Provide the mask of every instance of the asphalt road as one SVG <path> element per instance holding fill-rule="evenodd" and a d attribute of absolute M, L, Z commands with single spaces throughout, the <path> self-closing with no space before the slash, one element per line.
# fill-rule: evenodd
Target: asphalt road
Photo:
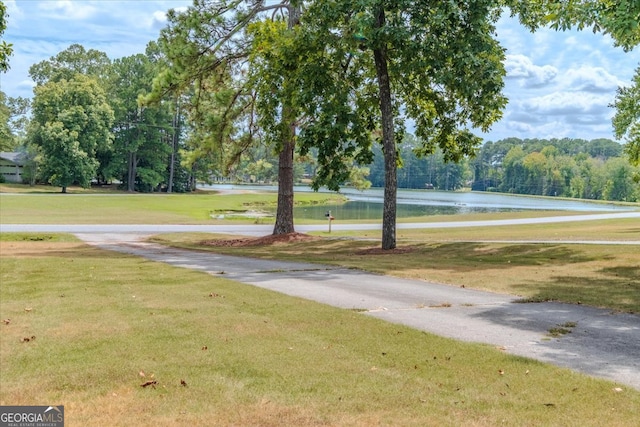
<path fill-rule="evenodd" d="M 262 236 L 273 233 L 273 225 L 186 225 L 181 224 L 169 225 L 123 224 L 88 224 L 84 225 L 72 224 L 0 224 L 0 232 L 58 232 L 81 233 L 146 233 L 199 232 L 224 233 L 234 233 L 246 235 Z M 498 220 L 470 221 L 433 222 L 423 223 L 397 223 L 397 229 L 425 229 L 471 227 L 483 227 L 525 224 L 543 224 L 610 219 L 636 218 L 640 219 L 640 212 L 636 211 L 624 212 L 576 215 L 551 217 L 529 218 Z M 332 230 L 336 231 L 355 230 L 381 230 L 381 224 L 348 224 L 332 223 Z M 300 232 L 321 231 L 327 231 L 328 225 L 296 225 L 296 231 Z M 640 240 L 629 243 L 632 244 L 640 244 Z"/>
<path fill-rule="evenodd" d="M 195 231 L 264 235 L 272 233 L 272 226 L 103 225 L 20 225 L 0 224 L 0 231 L 71 232 L 91 244 L 102 248 L 136 255 L 184 268 L 192 268 L 241 282 L 343 308 L 364 310 L 364 314 L 459 340 L 491 344 L 509 353 L 533 358 L 613 381 L 640 390 L 640 315 L 614 314 L 609 311 L 582 306 L 552 303 L 522 304 L 514 303 L 514 297 L 449 286 L 423 281 L 407 280 L 371 274 L 330 266 L 240 258 L 169 248 L 142 241 L 145 236 L 157 233 Z M 508 224 L 528 222 L 543 223 L 568 221 L 567 217 L 522 220 L 411 224 L 399 224 L 397 228 L 418 228 Z M 640 212 L 570 216 L 572 221 L 621 217 L 640 217 Z M 548 330 L 568 322 L 575 323 L 572 333 L 556 338 L 549 338 Z M 318 226 L 297 226 L 297 231 L 326 230 Z M 361 225 L 350 229 L 377 229 L 380 225 Z M 334 223 L 333 230 L 342 228 Z M 640 245 L 640 241 L 625 243 Z"/>

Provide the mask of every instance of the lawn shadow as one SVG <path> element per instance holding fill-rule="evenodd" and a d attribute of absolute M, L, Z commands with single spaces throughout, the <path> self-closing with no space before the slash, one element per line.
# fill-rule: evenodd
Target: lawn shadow
<path fill-rule="evenodd" d="M 640 354 L 640 317 L 634 314 L 613 313 L 609 310 L 586 306 L 549 302 L 533 304 L 506 304 L 481 311 L 472 316 L 509 328 L 514 331 L 529 331 L 538 334 L 538 339 L 529 343 L 535 347 L 536 358 L 558 365 L 578 370 L 585 373 L 623 381 L 637 388 L 639 383 L 637 355 Z M 561 335 L 553 335 L 552 331 L 559 327 L 565 328 L 568 333 Z M 509 336 L 509 332 L 505 332 L 505 337 Z"/>
<path fill-rule="evenodd" d="M 530 294 L 530 290 L 534 288 L 538 290 L 536 294 L 522 300 L 524 302 L 560 301 L 572 304 L 583 304 L 595 307 L 605 307 L 628 313 L 640 313 L 640 267 L 623 266 L 603 268 L 597 271 L 602 277 L 558 276 L 551 277 L 546 282 L 531 282 L 513 286 L 516 290 L 520 289 L 523 294 Z"/>
<path fill-rule="evenodd" d="M 57 242 L 51 243 L 47 242 L 43 242 L 39 245 L 40 242 L 31 243 L 27 245 L 19 245 L 3 248 L 2 253 L 3 258 L 4 257 L 58 258 L 87 259 L 108 259 L 131 257 L 128 255 L 117 252 L 94 247 L 81 242 Z"/>
<path fill-rule="evenodd" d="M 442 243 L 416 246 L 413 252 L 398 255 L 402 257 L 401 263 L 396 259 L 388 263 L 391 270 L 428 266 L 428 268 L 437 270 L 476 271 L 487 269 L 520 267 L 525 266 L 564 265 L 591 261 L 596 259 L 568 246 L 560 244 L 496 244 L 455 242 L 457 243 Z M 381 256 L 380 262 L 385 262 Z"/>

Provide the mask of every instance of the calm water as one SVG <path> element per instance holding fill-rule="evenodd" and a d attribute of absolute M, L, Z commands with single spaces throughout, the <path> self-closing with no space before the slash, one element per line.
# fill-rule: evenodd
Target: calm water
<path fill-rule="evenodd" d="M 602 212 L 640 210 L 640 206 L 622 206 L 606 203 L 598 203 L 579 200 L 575 201 L 478 192 L 444 192 L 428 190 L 399 190 L 397 198 L 397 217 L 415 217 L 442 214 L 456 214 L 534 210 L 550 210 L 584 212 Z M 363 192 L 347 188 L 340 192 L 349 198 L 349 202 L 341 205 L 331 205 L 300 207 L 294 209 L 294 217 L 301 219 L 323 219 L 328 209 L 336 219 L 380 219 L 382 215 L 383 197 L 383 189 L 370 189 Z M 204 186 L 203 188 L 224 190 L 235 189 L 277 191 L 277 187 L 223 185 Z M 313 191 L 308 187 L 295 187 L 296 192 Z"/>

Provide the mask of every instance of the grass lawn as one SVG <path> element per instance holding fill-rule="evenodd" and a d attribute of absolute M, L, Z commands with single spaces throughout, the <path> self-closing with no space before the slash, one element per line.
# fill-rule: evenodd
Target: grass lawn
<path fill-rule="evenodd" d="M 361 426 L 382 425 L 405 426 L 634 426 L 640 409 L 640 392 L 535 361 L 505 354 L 490 346 L 462 343 L 401 326 L 390 324 L 350 310 L 342 310 L 140 258 L 95 249 L 62 235 L 5 235 L 0 243 L 0 318 L 9 321 L 0 323 L 0 405 L 65 405 L 67 426 L 208 426 L 212 425 L 273 426 Z M 354 242 L 321 241 L 342 251 Z"/>
<path fill-rule="evenodd" d="M 218 224 L 223 220 L 212 219 L 222 212 L 236 212 L 268 206 L 275 207 L 277 202 L 277 194 L 273 192 L 230 194 L 200 191 L 192 194 L 168 194 L 164 193 L 144 194 L 135 194 L 104 192 L 80 192 L 67 194 L 44 192 L 40 194 L 26 193 L 18 195 L 7 192 L 0 194 L 0 216 L 2 223 L 13 224 L 106 224 Z M 346 200 L 343 196 L 324 193 L 296 193 L 296 205 L 338 203 Z M 235 219 L 233 223 L 273 222 L 273 219 Z M 16 189 L 3 184 L 0 189 Z"/>

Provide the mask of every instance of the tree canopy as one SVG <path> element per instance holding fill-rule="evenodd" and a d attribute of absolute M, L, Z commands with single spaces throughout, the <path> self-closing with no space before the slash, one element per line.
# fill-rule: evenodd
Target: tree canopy
<path fill-rule="evenodd" d="M 90 185 L 91 179 L 95 177 L 99 163 L 96 158 L 97 152 L 107 150 L 112 138 L 111 131 L 113 120 L 113 112 L 108 102 L 104 89 L 93 79 L 84 75 L 76 74 L 73 80 L 51 81 L 36 87 L 33 103 L 33 117 L 30 130 L 32 143 L 41 148 L 43 157 L 41 175 L 53 185 L 60 186 L 65 193 L 68 186 L 76 183 L 85 187 Z"/>
<path fill-rule="evenodd" d="M 93 49 L 86 50 L 81 44 L 72 44 L 68 48 L 47 60 L 35 64 L 30 67 L 29 72 L 30 77 L 39 85 L 43 84 L 49 81 L 58 81 L 64 79 L 68 81 L 73 79 L 78 74 L 91 76 L 98 80 L 106 78 L 111 61 L 104 52 Z"/>
<path fill-rule="evenodd" d="M 3 39 L 0 44 L 0 72 L 6 72 L 10 68 L 9 63 L 9 58 L 13 52 L 13 48 L 12 44 L 7 43 Z M 0 1 L 0 37 L 2 37 L 7 27 L 7 17 L 6 6 L 4 2 Z"/>
<path fill-rule="evenodd" d="M 615 132 L 617 138 L 623 139 L 626 143 L 626 150 L 632 163 L 636 165 L 640 165 L 640 66 L 636 69 L 631 86 L 619 88 L 616 99 L 613 105 L 616 109 L 616 113 L 613 119 L 613 124 Z"/>

